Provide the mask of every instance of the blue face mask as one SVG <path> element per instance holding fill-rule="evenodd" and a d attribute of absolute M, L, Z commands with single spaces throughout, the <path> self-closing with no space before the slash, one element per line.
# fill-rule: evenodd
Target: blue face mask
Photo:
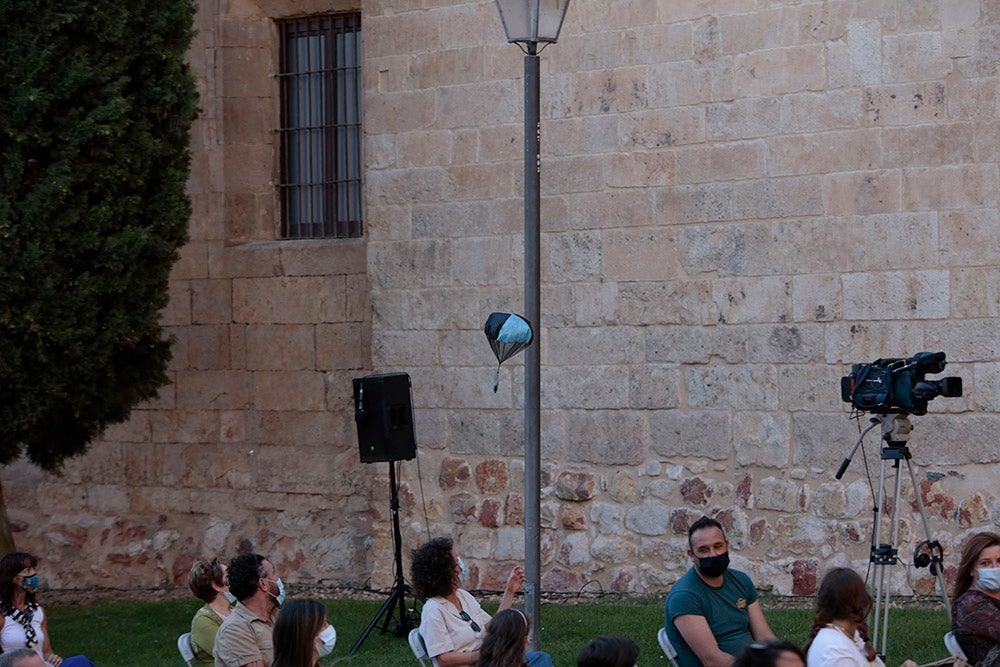
<path fill-rule="evenodd" d="M 993 592 L 1000 590 L 1000 568 L 978 568 L 978 585 L 985 590 Z"/>
<path fill-rule="evenodd" d="M 29 592 L 34 592 L 38 590 L 39 584 L 39 576 L 37 573 L 29 577 L 26 577 L 22 579 L 21 585 L 23 589 Z"/>
<path fill-rule="evenodd" d="M 228 590 L 221 592 L 230 604 L 234 604 L 237 602 L 237 598 Z"/>
<path fill-rule="evenodd" d="M 277 596 L 274 596 L 277 607 L 281 607 L 286 598 L 286 594 L 284 586 L 282 581 L 279 577 L 276 581 L 277 586 L 279 591 Z"/>
<path fill-rule="evenodd" d="M 460 581 L 464 582 L 467 570 L 464 561 L 459 556 L 458 560 L 459 570 L 460 568 L 459 577 Z"/>

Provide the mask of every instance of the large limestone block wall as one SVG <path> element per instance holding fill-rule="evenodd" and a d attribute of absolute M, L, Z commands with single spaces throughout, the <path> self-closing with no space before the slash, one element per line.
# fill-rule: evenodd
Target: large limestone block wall
<path fill-rule="evenodd" d="M 283 580 L 292 583 L 364 586 L 372 566 L 369 491 L 373 470 L 358 461 L 349 381 L 370 366 L 370 314 L 364 240 L 277 242 L 275 213 L 277 88 L 274 76 L 277 50 L 274 20 L 309 8 L 301 3 L 199 2 L 197 34 L 189 59 L 198 79 L 202 114 L 193 129 L 191 193 L 194 205 L 189 241 L 172 275 L 170 305 L 162 317 L 168 333 L 176 338 L 170 372 L 172 382 L 155 401 L 136 410 L 128 423 L 111 428 L 83 457 L 66 462 L 64 477 L 44 474 L 25 462 L 3 469 L 3 488 L 18 547 L 45 558 L 45 584 L 56 588 L 105 587 L 120 588 L 183 587 L 193 558 L 233 555 L 243 538 L 273 559 Z M 313 3 L 312 11 L 344 10 L 344 2 Z"/>
<path fill-rule="evenodd" d="M 840 396 L 839 381 L 851 364 L 939 349 L 949 354 L 946 374 L 963 377 L 965 396 L 934 400 L 927 416 L 913 418 L 911 448 L 917 484 L 934 536 L 944 542 L 951 568 L 967 533 L 1000 525 L 997 489 L 1000 376 L 998 249 L 998 82 L 1000 15 L 993 3 L 893 0 L 809 2 L 589 1 L 571 3 L 560 41 L 542 52 L 542 320 L 538 340 L 542 361 L 543 587 L 548 590 L 662 591 L 685 570 L 685 528 L 701 514 L 717 515 L 728 528 L 737 564 L 780 593 L 809 593 L 828 564 L 866 565 L 872 522 L 872 495 L 859 454 L 842 482 L 832 477 L 859 432 Z M 499 587 L 509 565 L 523 558 L 522 383 L 520 360 L 504 365 L 497 394 L 492 391 L 494 360 L 481 329 L 491 310 L 522 310 L 522 68 L 520 51 L 505 43 L 494 5 L 483 0 L 370 4 L 364 18 L 369 268 L 375 369 L 411 372 L 421 465 L 403 464 L 405 543 L 415 546 L 428 532 L 453 535 L 471 569 L 471 586 Z M 904 561 L 923 533 L 913 507 L 914 488 L 904 470 L 900 547 Z M 383 499 L 375 502 L 376 583 L 390 583 L 390 550 Z M 931 592 L 927 570 L 895 569 L 896 590 Z M 865 449 L 876 485 L 879 465 L 877 431 Z"/>

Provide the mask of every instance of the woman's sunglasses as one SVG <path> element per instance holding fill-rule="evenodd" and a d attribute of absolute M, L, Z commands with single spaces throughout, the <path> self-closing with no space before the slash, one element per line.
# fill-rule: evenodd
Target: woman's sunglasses
<path fill-rule="evenodd" d="M 459 618 L 464 621 L 469 622 L 471 627 L 473 631 L 477 633 L 481 631 L 481 627 L 475 622 L 467 612 L 463 610 L 459 613 Z"/>

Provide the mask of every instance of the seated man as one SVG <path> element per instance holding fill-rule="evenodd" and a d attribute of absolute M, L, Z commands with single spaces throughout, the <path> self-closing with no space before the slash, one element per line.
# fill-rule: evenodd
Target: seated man
<path fill-rule="evenodd" d="M 776 639 L 759 606 L 756 590 L 748 575 L 729 568 L 728 544 L 720 523 L 708 517 L 702 517 L 688 529 L 689 555 L 694 566 L 676 582 L 669 592 L 665 607 L 665 627 L 670 641 L 678 653 L 677 660 L 679 667 L 729 667 L 745 644 Z"/>
<path fill-rule="evenodd" d="M 246 552 L 231 559 L 227 573 L 230 592 L 237 598 L 238 602 L 219 628 L 213 653 L 215 667 L 270 667 L 274 654 L 272 634 L 276 612 L 284 600 L 284 588 L 271 563 L 261 555 Z"/>
<path fill-rule="evenodd" d="M 43 660 L 34 650 L 26 648 L 17 648 L 12 650 L 4 652 L 0 655 L 0 667 L 46 667 L 46 663 Z"/>

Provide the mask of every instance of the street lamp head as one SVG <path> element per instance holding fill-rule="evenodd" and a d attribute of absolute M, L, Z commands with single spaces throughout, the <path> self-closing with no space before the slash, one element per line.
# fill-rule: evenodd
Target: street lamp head
<path fill-rule="evenodd" d="M 508 42 L 529 44 L 548 43 L 556 43 L 570 0 L 495 0 Z"/>

